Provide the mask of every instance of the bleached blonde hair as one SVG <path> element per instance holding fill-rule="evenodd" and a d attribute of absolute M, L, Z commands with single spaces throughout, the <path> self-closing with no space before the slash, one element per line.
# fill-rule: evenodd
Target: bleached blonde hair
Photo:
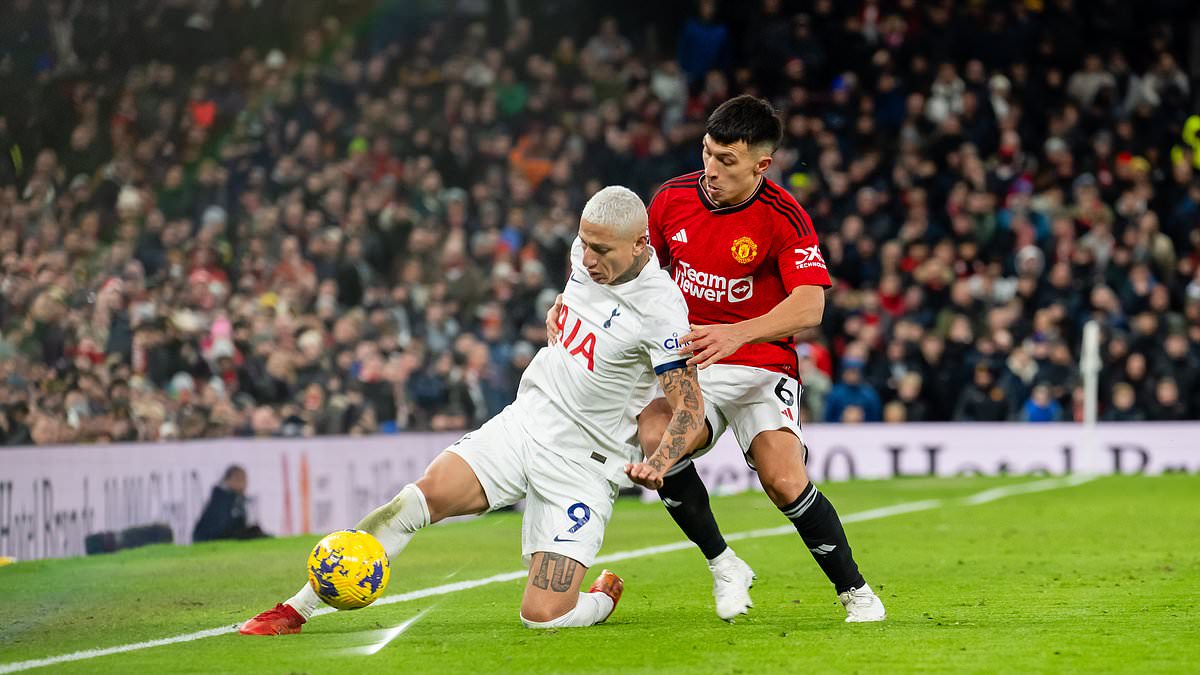
<path fill-rule="evenodd" d="M 588 201 L 584 207 L 581 218 L 593 224 L 610 227 L 618 236 L 632 238 L 646 233 L 648 225 L 648 217 L 645 205 L 637 194 L 624 186 L 607 186 L 595 193 Z"/>

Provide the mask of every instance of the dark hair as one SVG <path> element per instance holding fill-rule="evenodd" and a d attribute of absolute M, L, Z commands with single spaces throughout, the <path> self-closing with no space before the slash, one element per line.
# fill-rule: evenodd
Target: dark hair
<path fill-rule="evenodd" d="M 780 146 L 783 130 L 782 123 L 773 107 L 767 100 L 749 95 L 741 95 L 728 100 L 717 107 L 709 117 L 706 124 L 706 132 L 715 141 L 723 145 L 731 145 L 741 140 L 749 146 L 769 145 L 772 153 Z"/>
<path fill-rule="evenodd" d="M 223 476 L 223 480 L 227 481 L 231 479 L 234 475 L 239 473 L 244 474 L 245 472 L 244 468 L 237 464 L 233 464 L 228 467 L 225 472 Z"/>

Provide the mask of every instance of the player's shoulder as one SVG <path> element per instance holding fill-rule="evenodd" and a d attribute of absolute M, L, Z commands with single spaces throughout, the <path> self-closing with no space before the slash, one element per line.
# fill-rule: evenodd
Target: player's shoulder
<path fill-rule="evenodd" d="M 680 175 L 665 181 L 654 194 L 651 200 L 652 205 L 657 202 L 661 204 L 678 197 L 686 197 L 695 193 L 698 180 L 704 171 L 700 170 Z"/>
<path fill-rule="evenodd" d="M 681 290 L 667 271 L 661 268 L 657 268 L 651 272 L 639 278 L 636 288 L 629 298 L 638 313 L 644 316 L 652 316 L 662 313 L 664 309 L 671 310 L 679 310 L 686 314 L 687 310 L 687 304 Z"/>
<path fill-rule="evenodd" d="M 766 212 L 772 216 L 775 223 L 786 230 L 794 231 L 796 235 L 802 238 L 812 237 L 816 235 L 814 226 L 807 212 L 799 203 L 791 193 L 769 179 L 764 179 L 764 187 L 759 200 L 764 207 Z"/>
<path fill-rule="evenodd" d="M 652 298 L 656 296 L 683 297 L 682 293 L 670 274 L 667 270 L 657 266 L 654 270 L 642 278 L 638 290 L 640 295 L 648 296 Z"/>

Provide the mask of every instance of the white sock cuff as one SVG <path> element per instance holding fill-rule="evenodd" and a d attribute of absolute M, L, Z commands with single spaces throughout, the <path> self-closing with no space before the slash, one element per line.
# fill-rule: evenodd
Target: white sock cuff
<path fill-rule="evenodd" d="M 430 524 L 430 515 L 427 503 L 421 490 L 415 484 L 408 484 L 387 503 L 367 516 L 359 525 L 371 533 L 380 541 L 390 559 L 399 554 L 405 547 L 415 532 Z"/>
<path fill-rule="evenodd" d="M 283 603 L 290 606 L 306 619 L 310 619 L 315 611 L 322 603 L 319 597 L 309 584 L 307 582 L 293 597 L 288 599 Z"/>
<path fill-rule="evenodd" d="M 412 531 L 428 526 L 431 520 L 431 515 L 425 495 L 415 483 L 409 483 L 401 490 L 397 497 L 408 494 L 410 498 L 403 500 L 403 508 L 397 515 L 397 519 L 403 517 L 402 526 L 411 527 Z M 416 506 L 415 510 L 409 507 L 410 503 Z"/>
<path fill-rule="evenodd" d="M 544 629 L 560 627 L 562 619 L 570 614 L 569 612 L 568 614 L 549 621 L 541 622 L 532 621 L 528 619 L 522 614 L 520 616 L 521 621 L 526 628 L 533 629 Z"/>

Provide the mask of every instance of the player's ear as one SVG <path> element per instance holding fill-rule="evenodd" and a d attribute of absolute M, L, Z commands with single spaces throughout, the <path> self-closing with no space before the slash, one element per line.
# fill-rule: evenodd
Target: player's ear
<path fill-rule="evenodd" d="M 647 232 L 638 236 L 634 243 L 634 252 L 635 256 L 640 255 L 649 244 L 649 236 Z"/>
<path fill-rule="evenodd" d="M 756 175 L 762 175 L 766 173 L 773 161 L 773 157 L 768 154 L 764 154 L 759 157 L 755 167 L 755 171 Z"/>

